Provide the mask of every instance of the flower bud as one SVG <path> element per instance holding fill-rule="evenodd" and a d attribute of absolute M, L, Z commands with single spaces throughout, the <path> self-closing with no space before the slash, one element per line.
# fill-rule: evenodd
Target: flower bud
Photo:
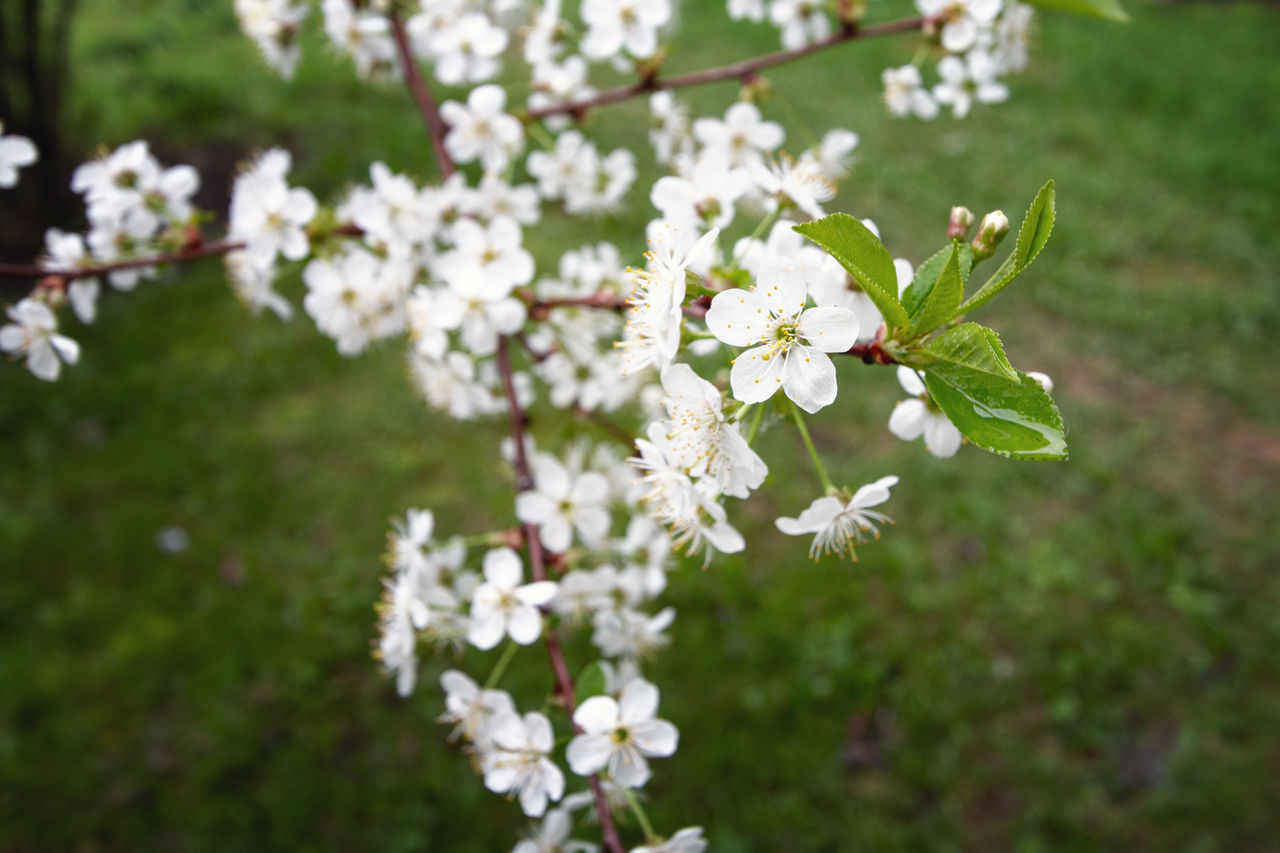
<path fill-rule="evenodd" d="M 1054 383 L 1048 375 L 1041 372 L 1033 371 L 1028 371 L 1026 375 L 1033 379 L 1043 388 L 1046 393 L 1051 393 L 1054 387 Z"/>
<path fill-rule="evenodd" d="M 951 209 L 947 235 L 949 239 L 964 239 L 974 221 L 974 215 L 969 209 L 963 206 L 956 206 Z"/>
<path fill-rule="evenodd" d="M 996 248 L 1010 230 L 1010 224 L 1008 218 L 1000 211 L 995 211 L 985 215 L 979 226 L 978 233 L 971 244 L 974 257 L 979 260 L 991 257 L 994 253 Z"/>

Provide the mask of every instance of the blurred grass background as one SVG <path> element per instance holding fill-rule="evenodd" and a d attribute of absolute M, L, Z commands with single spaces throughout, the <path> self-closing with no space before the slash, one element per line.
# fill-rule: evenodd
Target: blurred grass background
<path fill-rule="evenodd" d="M 650 670 L 683 737 L 679 755 L 656 765 L 649 812 L 660 829 L 702 823 L 717 850 L 1277 850 L 1280 693 L 1280 543 L 1275 492 L 1280 478 L 1280 297 L 1280 116 L 1279 9 L 1247 3 L 1135 5 L 1129 27 L 1043 14 L 1031 71 L 1012 80 L 1014 99 L 959 122 L 892 121 L 879 103 L 879 69 L 911 58 L 905 41 L 852 45 L 769 74 L 778 92 L 816 133 L 839 124 L 862 134 L 858 166 L 834 208 L 876 218 L 893 253 L 920 260 L 940 242 L 950 204 L 1019 212 L 1047 177 L 1058 180 L 1059 226 L 1041 261 L 981 318 L 1001 331 L 1015 365 L 1052 374 L 1073 450 L 1069 464 L 1016 464 L 968 447 L 948 462 L 892 438 L 883 425 L 899 393 L 892 371 L 845 364 L 839 402 L 812 423 L 836 479 L 854 485 L 891 472 L 903 477 L 887 509 L 899 522 L 855 564 L 806 561 L 805 544 L 776 535 L 771 520 L 806 506 L 819 488 L 789 430 L 763 435 L 771 485 L 731 512 L 750 542 L 745 555 L 676 571 L 666 598 L 679 611 L 671 648 Z M 249 319 L 211 262 L 104 301 L 98 325 L 76 330 L 85 359 L 52 388 L 11 367 L 0 381 L 0 841 L 5 850 L 508 850 L 526 823 L 516 808 L 484 790 L 434 720 L 442 705 L 433 681 L 450 660 L 428 660 L 416 697 L 402 702 L 369 656 L 387 520 L 412 505 L 434 508 L 441 531 L 472 532 L 511 523 L 511 493 L 495 451 L 503 423 L 457 425 L 428 413 L 408 389 L 399 342 L 347 361 L 306 320 Z M 313 37 L 295 83 L 275 79 L 236 30 L 228 2 L 85 0 L 73 31 L 69 123 L 80 151 L 145 136 L 166 161 L 202 167 L 210 203 L 221 203 L 233 163 L 259 148 L 281 143 L 295 152 L 296 178 L 323 198 L 360 179 L 373 159 L 429 179 L 431 154 L 403 89 L 363 85 Z M 699 67 L 775 48 L 771 27 L 724 26 L 723 3 L 685 3 L 671 68 Z M 647 165 L 627 216 L 586 226 L 551 214 L 534 249 L 545 270 L 565 248 L 604 236 L 638 254 Z M 646 114 L 638 101 L 600 111 L 589 122 L 605 148 L 633 139 Z M 523 697 L 546 688 L 541 649 L 521 653 Z M 720 114 L 736 92 L 729 83 L 688 94 L 700 111 Z M 190 549 L 165 555 L 153 539 L 168 524 L 188 530 Z M 487 673 L 487 656 L 470 652 L 465 667 Z M 776 101 L 765 112 L 791 125 Z"/>

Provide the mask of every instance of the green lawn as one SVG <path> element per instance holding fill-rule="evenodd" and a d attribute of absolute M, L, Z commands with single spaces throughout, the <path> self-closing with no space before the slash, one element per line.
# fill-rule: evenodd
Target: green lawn
<path fill-rule="evenodd" d="M 855 564 L 811 561 L 771 523 L 804 507 L 819 489 L 791 430 L 763 434 L 771 485 L 730 511 L 750 543 L 744 555 L 675 571 L 666 598 L 679 610 L 671 649 L 651 669 L 683 744 L 676 758 L 656 763 L 648 811 L 661 830 L 701 823 L 717 850 L 1274 850 L 1280 746 L 1280 548 L 1276 489 L 1280 472 L 1280 174 L 1280 64 L 1274 60 L 1280 10 L 1258 4 L 1135 5 L 1129 27 L 1045 14 L 1031 71 L 1013 80 L 1014 99 L 959 122 L 890 121 L 879 103 L 878 69 L 910 59 L 905 42 L 852 45 L 769 75 L 813 130 L 846 124 L 862 134 L 859 165 L 835 208 L 875 218 L 893 252 L 920 260 L 941 241 L 951 204 L 1019 211 L 1049 176 L 1059 188 L 1058 230 L 1033 269 L 979 318 L 1000 330 L 1014 364 L 1053 375 L 1073 454 L 1069 464 L 1013 463 L 970 448 L 939 462 L 884 429 L 898 389 L 891 370 L 843 364 L 840 400 L 812 423 L 836 480 L 856 484 L 892 472 L 903 478 L 886 510 L 899 522 Z M 103 303 L 99 324 L 82 332 L 83 362 L 51 387 L 10 366 L 0 382 L 0 849 L 506 850 L 526 823 L 515 806 L 484 790 L 434 719 L 442 705 L 433 680 L 452 660 L 429 661 L 416 697 L 400 701 L 370 656 L 387 520 L 410 506 L 432 506 L 443 531 L 474 532 L 511 523 L 511 488 L 495 451 L 505 423 L 456 424 L 431 415 L 408 390 L 400 342 L 347 361 L 302 318 L 248 318 L 212 262 Z M 273 143 L 294 149 L 298 179 L 325 196 L 358 179 L 372 159 L 429 177 L 430 150 L 402 89 L 365 87 L 316 42 L 292 85 L 272 79 L 234 28 L 228 2 L 85 0 L 75 35 L 74 123 L 88 147 L 146 136 L 170 159 L 221 167 Z M 671 66 L 688 70 L 775 47 L 771 28 L 725 28 L 722 3 L 686 3 Z M 534 253 L 545 267 L 566 247 L 603 235 L 638 253 L 646 210 L 642 175 L 634 214 L 593 226 L 552 216 Z M 630 102 L 590 118 L 606 148 L 634 137 L 644 105 Z M 526 650 L 513 689 L 531 703 L 550 682 L 542 649 Z M 191 533 L 186 553 L 162 554 L 152 540 L 168 524 Z M 728 83 L 690 94 L 698 107 L 720 113 L 735 94 Z M 471 652 L 465 666 L 484 673 L 492 656 Z M 568 649 L 579 666 L 588 656 L 580 637 Z"/>

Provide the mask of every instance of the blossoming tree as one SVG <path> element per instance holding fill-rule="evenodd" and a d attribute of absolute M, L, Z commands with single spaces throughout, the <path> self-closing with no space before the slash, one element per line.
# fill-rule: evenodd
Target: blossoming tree
<path fill-rule="evenodd" d="M 853 489 L 830 479 L 805 424 L 837 399 L 842 373 L 893 365 L 908 398 L 887 417 L 890 431 L 940 457 L 953 457 L 964 443 L 1024 461 L 1066 458 L 1066 442 L 1047 376 L 1015 370 L 995 332 L 966 318 L 1021 276 L 1044 248 L 1056 218 L 1052 181 L 1035 195 L 995 270 L 979 272 L 1014 229 L 1004 213 L 950 209 L 944 245 L 917 265 L 891 255 L 872 221 L 826 210 L 859 137 L 836 127 L 794 158 L 783 152 L 788 129 L 764 116 L 753 98 L 764 70 L 857 40 L 892 36 L 918 40 L 917 62 L 881 73 L 888 111 L 924 120 L 1007 99 L 1002 77 L 1025 66 L 1032 7 L 1013 0 L 917 0 L 919 17 L 864 24 L 865 4 L 848 0 L 728 0 L 728 18 L 778 27 L 782 51 L 673 77 L 663 72 L 663 41 L 677 20 L 670 0 L 585 0 L 574 10 L 555 0 L 322 0 L 323 29 L 365 79 L 403 76 L 424 122 L 442 179 L 426 187 L 373 162 L 368 182 L 327 206 L 289 180 L 291 155 L 277 148 L 254 157 L 236 179 L 224 238 L 206 237 L 191 201 L 200 177 L 191 166 L 162 166 L 138 140 L 77 168 L 71 186 L 86 202 L 88 227 L 83 234 L 50 229 L 36 265 L 0 264 L 0 276 L 36 281 L 30 293 L 9 307 L 0 348 L 50 382 L 82 352 L 59 328 L 59 309 L 88 324 L 105 289 L 128 292 L 169 266 L 221 254 L 234 291 L 249 308 L 289 318 L 295 308 L 274 286 L 285 264 L 301 263 L 305 312 L 343 355 L 356 356 L 375 340 L 408 334 L 409 381 L 429 405 L 459 419 L 507 417 L 511 429 L 502 451 L 515 473 L 510 529 L 437 532 L 431 510 L 409 509 L 391 532 L 377 655 L 404 697 L 414 692 L 423 647 L 502 649 L 483 682 L 454 668 L 442 675 L 443 713 L 483 783 L 542 823 L 515 851 L 627 850 L 614 812 L 633 810 L 642 836 L 632 851 L 691 853 L 708 847 L 699 827 L 662 832 L 651 825 L 636 794 L 680 745 L 678 726 L 661 716 L 659 689 L 644 676 L 643 662 L 664 647 L 676 613 L 659 604 L 676 551 L 709 562 L 747 547 L 728 509 L 768 483 L 769 465 L 752 447 L 766 423 L 795 428 L 825 491 L 776 525 L 781 534 L 813 538 L 809 553 L 855 557 L 856 546 L 878 536 L 895 475 Z M 562 253 L 557 270 L 539 270 L 527 249 L 547 204 L 589 217 L 628 203 L 653 205 L 643 261 L 599 241 Z M 649 154 L 670 173 L 637 191 L 636 151 L 599 149 L 578 125 L 587 113 L 636 96 L 649 99 Z M 291 76 L 300 60 L 298 33 L 313 11 L 303 0 L 234 0 L 242 28 L 281 75 Z M 546 666 L 520 648 L 541 643 L 551 663 L 547 694 L 524 709 L 500 685 L 510 665 Z M 747 84 L 721 115 L 692 117 L 677 95 L 683 88 L 733 78 Z M 620 439 L 619 446 L 582 436 L 561 447 L 535 441 L 530 409 L 558 427 L 592 421 Z M 0 135 L 0 187 L 13 185 L 39 154 L 28 139 Z M 1122 19 L 1111 0 L 1040 0 L 1038 5 Z M 560 637 L 587 631 L 598 659 L 569 662 Z M 636 77 L 618 88 L 597 89 L 590 79 L 600 63 Z M 528 74 L 526 104 L 493 80 Z M 593 816 L 592 841 L 570 840 L 580 810 Z M 467 95 L 440 104 L 425 72 Z M 637 438 L 612 418 L 637 412 L 648 424 Z"/>

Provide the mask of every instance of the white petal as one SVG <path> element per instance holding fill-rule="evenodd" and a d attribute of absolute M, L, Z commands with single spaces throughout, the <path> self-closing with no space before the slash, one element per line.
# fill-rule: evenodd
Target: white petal
<path fill-rule="evenodd" d="M 573 722 L 588 734 L 600 734 L 612 731 L 619 722 L 619 705 L 612 697 L 604 696 L 593 696 L 581 703 L 578 707 L 573 717 Z"/>
<path fill-rule="evenodd" d="M 497 610 L 479 614 L 473 612 L 471 623 L 467 638 L 470 643 L 481 650 L 493 649 L 501 640 L 504 633 L 505 621 L 503 614 Z"/>
<path fill-rule="evenodd" d="M 483 563 L 483 572 L 486 579 L 495 586 L 505 590 L 513 589 L 520 583 L 523 573 L 522 563 L 515 551 L 507 547 L 490 550 L 485 556 Z"/>
<path fill-rule="evenodd" d="M 566 750 L 566 757 L 573 772 L 578 775 L 587 776 L 597 772 L 605 766 L 613 752 L 613 746 L 610 736 L 603 734 L 584 734 L 576 737 L 570 742 Z"/>
<path fill-rule="evenodd" d="M 911 399 L 897 403 L 889 421 L 889 428 L 892 433 L 899 438 L 906 441 L 912 441 L 920 437 L 925 427 L 925 420 L 928 415 L 927 407 L 923 400 Z"/>
<path fill-rule="evenodd" d="M 507 623 L 507 631 L 515 642 L 521 645 L 530 645 L 538 639 L 542 631 L 542 619 L 538 610 L 531 606 L 519 606 L 512 609 L 509 613 Z"/>
<path fill-rule="evenodd" d="M 730 378 L 730 384 L 735 398 L 743 402 L 756 403 L 766 401 L 780 387 L 785 359 L 773 353 L 769 346 L 759 346 L 742 353 L 734 360 Z"/>
<path fill-rule="evenodd" d="M 850 309 L 835 307 L 819 307 L 804 311 L 797 326 L 797 335 L 807 341 L 809 345 L 828 353 L 844 352 L 854 345 L 859 335 L 859 325 L 857 317 Z"/>
<path fill-rule="evenodd" d="M 814 348 L 797 345 L 792 347 L 786 358 L 782 375 L 782 383 L 788 397 L 806 412 L 813 413 L 835 401 L 837 394 L 836 369 L 828 355 Z"/>
<path fill-rule="evenodd" d="M 678 731 L 674 725 L 664 720 L 653 720 L 639 725 L 633 726 L 631 730 L 636 747 L 645 755 L 651 757 L 668 757 L 675 753 L 678 743 Z"/>
<path fill-rule="evenodd" d="M 962 437 L 959 431 L 944 415 L 930 413 L 924 424 L 924 440 L 926 447 L 931 454 L 938 458 L 949 458 L 955 455 L 962 443 Z"/>
<path fill-rule="evenodd" d="M 624 724 L 632 724 L 652 719 L 656 713 L 659 702 L 659 692 L 657 687 L 650 683 L 636 678 L 626 685 L 619 699 L 620 718 Z"/>
<path fill-rule="evenodd" d="M 740 289 L 734 289 L 715 295 L 705 318 L 708 328 L 718 340 L 734 346 L 749 346 L 760 342 L 768 327 L 768 304 L 756 293 Z"/>
<path fill-rule="evenodd" d="M 798 315 L 803 310 L 807 296 L 807 287 L 804 280 L 801 266 L 788 258 L 775 256 L 766 260 L 762 266 L 758 276 L 757 291 L 777 314 L 789 317 Z"/>

